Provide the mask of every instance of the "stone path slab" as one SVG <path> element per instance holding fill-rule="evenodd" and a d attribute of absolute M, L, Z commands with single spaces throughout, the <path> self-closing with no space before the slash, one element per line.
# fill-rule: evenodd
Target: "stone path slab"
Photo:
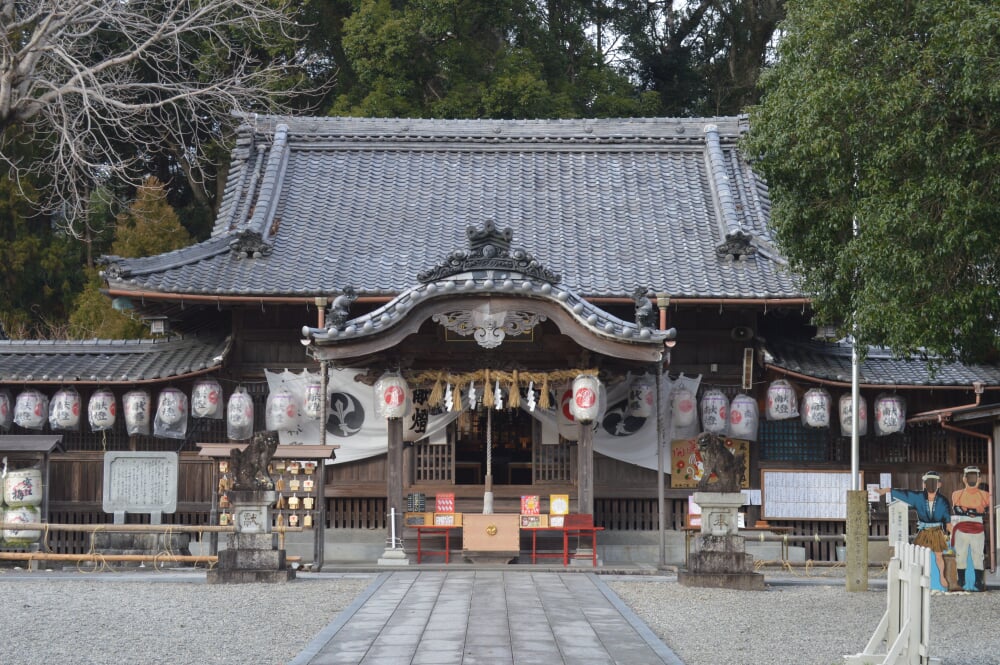
<path fill-rule="evenodd" d="M 471 571 L 397 571 L 381 573 L 358 599 L 330 623 L 289 665 L 681 665 L 682 661 L 638 619 L 596 575 L 578 573 Z"/>

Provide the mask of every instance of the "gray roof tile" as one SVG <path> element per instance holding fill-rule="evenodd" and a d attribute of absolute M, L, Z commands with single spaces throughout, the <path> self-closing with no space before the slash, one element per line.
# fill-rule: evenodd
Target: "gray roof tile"
<path fill-rule="evenodd" d="M 245 128 L 237 144 L 219 215 L 211 240 L 176 252 L 143 259 L 108 257 L 113 266 L 105 273 L 114 287 L 168 292 L 228 295 L 328 295 L 353 285 L 360 295 L 397 295 L 413 285 L 417 274 L 464 244 L 465 228 L 489 220 L 514 230 L 514 243 L 563 276 L 563 285 L 586 297 L 627 295 L 639 286 L 679 297 L 758 298 L 802 297 L 799 284 L 773 249 L 734 263 L 721 260 L 716 251 L 728 232 L 739 228 L 754 235 L 754 243 L 769 248 L 766 189 L 736 152 L 740 118 L 685 119 L 482 121 L 263 117 Z M 255 230 L 274 251 L 260 258 L 236 258 L 227 247 L 240 231 Z"/>
<path fill-rule="evenodd" d="M 221 367 L 230 347 L 229 338 L 189 338 L 165 340 L 0 341 L 0 382 L 71 384 L 123 384 L 177 378 Z"/>

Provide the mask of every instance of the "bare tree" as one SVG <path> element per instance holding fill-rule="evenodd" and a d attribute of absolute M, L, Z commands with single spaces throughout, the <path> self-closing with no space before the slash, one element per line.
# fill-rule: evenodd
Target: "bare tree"
<path fill-rule="evenodd" d="M 139 184 L 145 174 L 143 166 L 158 154 L 169 153 L 178 173 L 194 184 L 203 182 L 202 153 L 208 140 L 217 140 L 236 114 L 283 110 L 290 91 L 303 94 L 310 64 L 295 46 L 298 26 L 286 0 L 0 0 L 0 156 L 16 179 L 31 178 L 44 192 L 43 206 L 76 234 L 85 232 L 87 200 L 96 182 Z"/>

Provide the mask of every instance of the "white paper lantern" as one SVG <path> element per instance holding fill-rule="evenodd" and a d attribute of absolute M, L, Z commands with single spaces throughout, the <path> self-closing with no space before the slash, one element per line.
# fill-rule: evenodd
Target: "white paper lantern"
<path fill-rule="evenodd" d="M 557 412 L 557 428 L 560 436 L 568 441 L 578 441 L 580 429 L 571 411 L 571 405 L 573 393 L 571 384 L 564 384 L 558 389 L 557 394 L 559 395 Z"/>
<path fill-rule="evenodd" d="M 48 411 L 48 398 L 37 390 L 28 390 L 21 393 L 17 396 L 15 405 L 14 422 L 22 428 L 38 430 L 43 429 Z"/>
<path fill-rule="evenodd" d="M 853 428 L 852 417 L 852 397 L 850 392 L 841 396 L 839 400 L 839 413 L 842 436 L 851 436 Z M 868 425 L 867 406 L 864 397 L 859 395 L 859 413 L 858 424 L 859 436 L 863 436 L 867 434 L 868 430 Z"/>
<path fill-rule="evenodd" d="M 221 419 L 222 415 L 222 389 L 220 383 L 213 379 L 201 379 L 196 381 L 192 389 L 191 404 L 192 415 L 197 418 Z"/>
<path fill-rule="evenodd" d="M 294 395 L 288 388 L 282 388 L 269 394 L 266 403 L 265 423 L 268 430 L 294 430 L 298 424 L 298 406 Z"/>
<path fill-rule="evenodd" d="M 826 390 L 819 388 L 814 388 L 807 391 L 802 399 L 802 424 L 807 427 L 814 428 L 829 428 L 831 420 L 832 400 L 830 395 Z"/>
<path fill-rule="evenodd" d="M 767 392 L 766 416 L 768 420 L 781 420 L 799 417 L 798 402 L 794 389 L 787 380 L 776 380 L 771 383 Z"/>
<path fill-rule="evenodd" d="M 318 380 L 311 380 L 306 385 L 304 393 L 303 407 L 302 414 L 306 417 L 313 420 L 317 420 L 322 417 L 323 405 L 323 388 L 322 383 Z"/>
<path fill-rule="evenodd" d="M 628 404 L 629 415 L 638 418 L 647 418 L 652 416 L 654 411 L 656 397 L 655 392 L 655 384 L 652 379 L 647 376 L 643 376 L 632 381 L 629 391 Z"/>
<path fill-rule="evenodd" d="M 0 429 L 9 430 L 13 422 L 14 410 L 14 405 L 9 391 L 5 389 L 0 391 Z"/>
<path fill-rule="evenodd" d="M 226 413 L 227 425 L 227 436 L 234 440 L 247 440 L 253 435 L 254 411 L 253 400 L 243 387 L 237 387 L 228 400 Z"/>
<path fill-rule="evenodd" d="M 187 417 L 187 397 L 183 392 L 175 388 L 165 388 L 159 395 L 157 410 L 157 419 L 167 426 L 173 426 L 179 423 Z"/>
<path fill-rule="evenodd" d="M 390 374 L 386 373 L 375 384 L 374 388 L 375 396 L 375 404 L 378 415 L 384 418 L 401 418 L 405 416 L 407 404 L 409 397 L 409 389 L 404 379 L 397 374 Z"/>
<path fill-rule="evenodd" d="M 569 406 L 571 415 L 580 423 L 589 423 L 598 418 L 600 411 L 600 382 L 596 376 L 590 375 L 579 375 L 574 380 L 572 386 L 572 395 Z"/>
<path fill-rule="evenodd" d="M 50 402 L 49 413 L 49 419 L 50 427 L 54 430 L 63 430 L 74 431 L 79 429 L 81 402 L 79 393 L 74 388 L 65 388 L 57 391 Z"/>
<path fill-rule="evenodd" d="M 92 431 L 105 431 L 113 428 L 116 421 L 116 402 L 115 397 L 112 391 L 107 389 L 98 389 L 92 394 L 88 403 L 88 419 Z"/>
<path fill-rule="evenodd" d="M 671 406 L 674 429 L 691 427 L 697 423 L 697 416 L 696 399 L 694 393 L 689 389 L 682 386 L 678 386 L 673 389 L 671 393 Z"/>
<path fill-rule="evenodd" d="M 757 401 L 749 395 L 739 394 L 734 397 L 730 405 L 729 414 L 729 436 L 735 438 L 756 441 L 758 429 L 759 417 Z"/>
<path fill-rule="evenodd" d="M 124 414 L 126 429 L 129 435 L 148 435 L 150 430 L 150 423 L 152 418 L 151 397 L 146 390 L 135 390 L 127 393 L 123 398 Z"/>
<path fill-rule="evenodd" d="M 703 430 L 711 433 L 722 434 L 728 431 L 729 405 L 729 398 L 719 389 L 709 389 L 703 394 L 701 404 L 701 417 Z"/>
<path fill-rule="evenodd" d="M 882 436 L 902 432 L 905 426 L 906 406 L 904 398 L 895 394 L 883 393 L 876 397 L 875 404 L 875 435 Z"/>

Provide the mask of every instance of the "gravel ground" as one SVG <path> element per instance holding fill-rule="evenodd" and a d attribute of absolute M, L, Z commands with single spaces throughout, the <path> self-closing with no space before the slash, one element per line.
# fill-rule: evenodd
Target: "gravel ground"
<path fill-rule="evenodd" d="M 174 573 L 140 572 L 115 574 L 112 579 L 108 573 L 32 574 L 7 570 L 0 572 L 0 662 L 4 665 L 112 665 L 205 664 L 274 665 L 290 661 L 374 579 L 371 575 L 301 575 L 288 584 L 205 585 L 203 573 Z M 150 576 L 164 576 L 152 583 Z"/>
<path fill-rule="evenodd" d="M 767 591 L 751 592 L 685 587 L 668 578 L 630 580 L 618 577 L 606 583 L 687 665 L 830 665 L 842 663 L 842 655 L 861 653 L 886 609 L 887 593 L 883 586 L 864 592 L 846 592 L 842 575 L 798 576 L 766 573 Z M 940 658 L 943 665 L 1000 665 L 1000 633 L 995 626 L 1000 613 L 1000 591 L 986 593 L 931 595 L 930 656 Z"/>

